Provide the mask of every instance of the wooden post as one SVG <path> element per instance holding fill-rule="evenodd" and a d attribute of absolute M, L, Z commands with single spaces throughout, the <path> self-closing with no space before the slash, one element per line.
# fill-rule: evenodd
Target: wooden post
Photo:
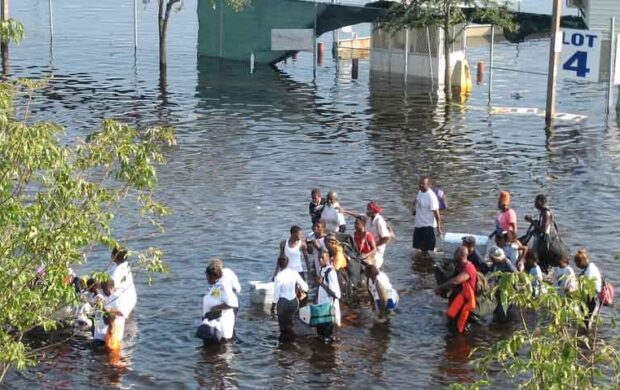
<path fill-rule="evenodd" d="M 479 85 L 483 84 L 484 80 L 484 63 L 483 61 L 479 61 L 477 64 L 477 85 Z"/>
<path fill-rule="evenodd" d="M 317 64 L 321 65 L 323 63 L 324 49 L 324 44 L 323 42 L 319 42 L 318 44 L 317 42 L 317 49 L 316 47 L 317 53 Z"/>
<path fill-rule="evenodd" d="M 562 0 L 554 0 L 552 16 L 551 36 L 551 40 L 549 58 L 548 78 L 547 89 L 547 97 L 545 119 L 546 127 L 550 129 L 553 119 L 556 114 L 556 95 L 557 73 L 557 63 L 559 62 L 560 54 L 562 48 L 560 22 L 561 16 Z"/>
<path fill-rule="evenodd" d="M 351 75 L 352 79 L 358 79 L 358 75 L 359 75 L 358 71 L 359 65 L 359 59 L 357 58 L 352 58 L 352 64 Z"/>
<path fill-rule="evenodd" d="M 9 71 L 9 51 L 8 40 L 2 40 L 0 43 L 0 50 L 2 59 L 2 63 L 3 73 L 6 77 Z M 9 20 L 9 0 L 1 0 L 0 18 L 3 22 Z"/>

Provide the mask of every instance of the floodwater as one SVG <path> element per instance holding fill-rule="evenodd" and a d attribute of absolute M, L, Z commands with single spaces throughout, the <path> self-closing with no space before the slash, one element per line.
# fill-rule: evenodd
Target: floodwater
<path fill-rule="evenodd" d="M 551 132 L 545 132 L 543 117 L 494 114 L 488 108 L 487 84 L 476 85 L 467 104 L 446 109 L 429 89 L 369 74 L 368 61 L 360 61 L 360 80 L 351 80 L 348 62 L 333 63 L 328 51 L 313 83 L 311 56 L 301 54 L 297 61 L 279 65 L 279 70 L 261 66 L 250 76 L 247 65 L 196 60 L 196 0 L 186 0 L 181 11 L 171 16 L 168 91 L 160 92 L 157 72 L 156 11 L 153 4 L 140 4 L 139 49 L 134 61 L 131 2 L 115 0 L 87 4 L 78 0 L 55 2 L 54 41 L 50 46 L 47 0 L 24 0 L 11 3 L 13 16 L 24 21 L 28 35 L 23 44 L 11 49 L 12 76 L 53 77 L 33 106 L 38 118 L 64 124 L 70 137 L 82 136 L 96 129 L 102 118 L 115 118 L 142 127 L 162 122 L 176 127 L 179 145 L 166 151 L 169 164 L 161 168 L 158 195 L 174 212 L 165 222 L 166 233 L 151 238 L 146 230 L 135 229 L 119 214 L 118 234 L 133 248 L 161 246 L 172 271 L 147 287 L 144 275 L 136 275 L 139 298 L 134 318 L 128 326 L 123 370 L 115 369 L 81 337 L 49 351 L 41 364 L 22 373 L 10 372 L 4 384 L 10 388 L 261 388 L 306 387 L 429 388 L 477 378 L 468 358 L 471 349 L 488 345 L 510 332 L 510 326 L 477 326 L 466 336 L 453 336 L 446 330 L 443 312 L 447 303 L 433 294 L 432 265 L 415 257 L 409 245 L 413 227 L 411 207 L 420 174 L 434 175 L 448 196 L 449 208 L 443 217 L 447 232 L 489 233 L 492 228 L 498 190 L 511 190 L 519 217 L 533 211 L 533 199 L 538 192 L 548 194 L 562 233 L 572 249 L 585 245 L 610 281 L 620 282 L 613 258 L 619 239 L 620 132 L 615 114 L 605 115 L 606 85 L 559 82 L 559 111 L 587 116 L 582 122 L 558 121 Z M 279 345 L 277 323 L 267 315 L 250 307 L 247 281 L 269 279 L 279 244 L 294 223 L 309 231 L 307 204 L 311 187 L 338 190 L 343 207 L 361 211 L 369 199 L 380 201 L 399 238 L 387 248 L 385 269 L 400 292 L 402 303 L 390 326 L 375 326 L 368 310 L 346 311 L 339 342 L 326 347 L 300 326 L 301 337 L 293 344 Z M 193 335 L 201 310 L 205 261 L 218 255 L 238 274 L 244 287 L 237 329 L 239 341 L 216 349 L 203 349 Z M 544 108 L 545 76 L 497 70 L 494 75 L 493 106 Z M 497 67 L 545 73 L 548 40 L 536 40 L 517 45 L 499 43 L 495 50 Z M 83 270 L 101 269 L 107 262 L 107 254 L 99 250 Z M 467 54 L 472 64 L 488 58 L 487 48 L 471 48 Z M 500 387 L 512 387 L 506 379 L 496 376 Z M 615 315 L 615 308 L 606 309 L 605 317 Z"/>

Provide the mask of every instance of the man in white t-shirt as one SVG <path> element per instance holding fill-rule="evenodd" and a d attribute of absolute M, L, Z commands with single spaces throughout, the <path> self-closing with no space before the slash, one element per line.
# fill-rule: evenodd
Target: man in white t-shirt
<path fill-rule="evenodd" d="M 439 209 L 439 202 L 437 197 L 434 192 L 430 189 L 430 183 L 428 178 L 424 176 L 419 180 L 419 190 L 414 205 L 414 209 L 415 221 L 413 237 L 413 248 L 421 250 L 425 254 L 435 249 L 436 242 L 435 235 L 435 228 L 437 228 L 439 235 L 443 234 Z"/>
<path fill-rule="evenodd" d="M 384 256 L 387 244 L 393 236 L 389 229 L 385 220 L 381 214 L 382 209 L 376 202 L 372 201 L 367 204 L 367 216 L 369 217 L 367 226 L 367 230 L 371 233 L 375 241 L 377 249 L 374 255 L 374 264 L 379 270 L 384 261 Z"/>

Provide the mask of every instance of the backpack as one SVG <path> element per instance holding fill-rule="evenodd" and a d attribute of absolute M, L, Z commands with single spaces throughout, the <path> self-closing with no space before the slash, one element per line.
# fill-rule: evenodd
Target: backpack
<path fill-rule="evenodd" d="M 439 188 L 432 188 L 432 190 L 435 194 L 438 200 L 439 206 L 439 210 L 441 211 L 447 209 L 447 204 L 444 191 Z"/>
<path fill-rule="evenodd" d="M 484 294 L 489 291 L 489 286 L 488 281 L 485 276 L 484 274 L 479 271 L 477 271 L 477 278 L 476 282 L 475 291 L 476 296 Z"/>
<path fill-rule="evenodd" d="M 599 294 L 599 299 L 602 305 L 607 306 L 613 305 L 615 296 L 615 290 L 612 284 L 606 281 L 603 281 L 602 289 L 601 290 Z"/>

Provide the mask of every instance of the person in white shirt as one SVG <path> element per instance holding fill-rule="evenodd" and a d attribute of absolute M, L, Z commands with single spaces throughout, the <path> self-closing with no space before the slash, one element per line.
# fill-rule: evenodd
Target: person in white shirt
<path fill-rule="evenodd" d="M 601 302 L 598 298 L 603 286 L 603 281 L 601 273 L 598 267 L 594 263 L 590 261 L 589 257 L 585 249 L 581 248 L 577 252 L 574 258 L 575 263 L 578 268 L 582 270 L 580 277 L 591 279 L 594 283 L 595 291 L 595 295 L 588 300 L 587 304 L 589 312 L 586 318 L 586 327 L 590 330 L 596 317 L 599 313 L 601 306 Z"/>
<path fill-rule="evenodd" d="M 95 315 L 93 330 L 93 338 L 96 344 L 103 345 L 105 340 L 105 337 L 108 332 L 108 327 L 105 323 L 104 316 L 110 312 L 115 314 L 114 323 L 116 327 L 116 331 L 122 339 L 124 333 L 125 317 L 120 309 L 121 309 L 118 292 L 116 289 L 114 280 L 111 279 L 101 284 L 103 302 L 103 311 L 98 310 Z"/>
<path fill-rule="evenodd" d="M 220 258 L 216 258 L 211 260 L 210 264 L 213 264 L 218 267 L 222 270 L 222 279 L 224 283 L 228 283 L 230 287 L 234 294 L 234 297 L 231 297 L 235 306 L 235 314 L 236 316 L 239 305 L 238 300 L 238 294 L 240 294 L 242 289 L 237 276 L 233 270 L 229 268 L 224 268 L 224 263 Z"/>
<path fill-rule="evenodd" d="M 113 263 L 108 270 L 108 274 L 113 281 L 115 286 L 115 294 L 118 296 L 117 301 L 117 306 L 125 318 L 129 317 L 135 306 L 137 301 L 137 295 L 130 266 L 127 261 L 128 254 L 126 249 L 122 248 L 114 248 L 112 252 L 111 259 Z"/>
<path fill-rule="evenodd" d="M 104 296 L 98 292 L 99 285 L 94 278 L 89 278 L 86 283 L 86 289 L 81 293 L 79 298 L 82 303 L 79 308 L 75 323 L 78 327 L 85 328 L 90 328 L 95 325 L 92 322 L 91 317 L 98 306 L 102 305 L 105 300 Z"/>
<path fill-rule="evenodd" d="M 338 328 L 341 324 L 341 316 L 339 302 L 341 294 L 336 271 L 330 263 L 330 257 L 328 251 L 326 250 L 320 252 L 321 268 L 319 276 L 317 276 L 316 281 L 319 287 L 318 290 L 317 304 L 331 303 L 333 307 L 334 319 L 333 323 L 317 325 L 317 333 L 327 341 L 333 341 L 333 327 L 334 323 Z"/>
<path fill-rule="evenodd" d="M 376 247 L 376 251 L 374 255 L 375 265 L 379 270 L 384 262 L 384 256 L 387 244 L 392 239 L 392 233 L 389 229 L 385 220 L 381 214 L 382 213 L 382 209 L 376 202 L 372 201 L 367 204 L 367 216 L 369 217 L 368 221 L 367 230 L 374 236 Z"/>
<path fill-rule="evenodd" d="M 373 263 L 379 270 L 384 262 L 384 256 L 387 245 L 393 237 L 393 234 L 388 227 L 387 223 L 381 214 L 383 210 L 376 202 L 372 201 L 367 204 L 366 212 L 367 220 L 366 229 L 373 237 L 376 249 L 372 256 Z M 345 214 L 357 218 L 363 215 L 352 212 L 343 210 L 341 211 Z"/>
<path fill-rule="evenodd" d="M 325 227 L 323 222 L 318 221 L 313 224 L 312 229 L 312 233 L 307 237 L 306 242 L 307 251 L 310 257 L 311 261 L 310 265 L 314 265 L 314 274 L 316 277 L 319 273 L 321 267 L 320 263 L 319 254 L 321 250 L 326 248 L 325 243 Z"/>
<path fill-rule="evenodd" d="M 414 205 L 414 209 L 415 221 L 413 237 L 413 248 L 421 250 L 423 255 L 435 249 L 436 242 L 435 235 L 435 228 L 437 228 L 439 235 L 443 234 L 440 214 L 439 209 L 439 202 L 436 195 L 430 188 L 430 183 L 428 178 L 423 176 L 419 182 L 419 190 Z"/>
<path fill-rule="evenodd" d="M 576 289 L 576 280 L 574 270 L 570 267 L 568 258 L 562 257 L 559 261 L 559 266 L 555 269 L 553 277 L 554 282 L 554 286 L 558 288 L 560 295 L 565 295 L 568 293 L 574 292 Z"/>
<path fill-rule="evenodd" d="M 388 318 L 391 311 L 395 309 L 398 303 L 398 295 L 389 280 L 388 276 L 384 273 L 379 271 L 378 268 L 373 265 L 368 265 L 365 270 L 367 281 L 368 290 L 372 298 L 371 303 L 373 311 L 378 310 L 379 315 L 379 319 Z"/>
<path fill-rule="evenodd" d="M 525 270 L 533 278 L 532 282 L 533 292 L 533 296 L 535 297 L 542 293 L 546 292 L 542 270 L 538 264 L 538 259 L 535 251 L 528 251 L 525 258 Z"/>
<path fill-rule="evenodd" d="M 327 232 L 337 232 L 344 233 L 346 229 L 346 223 L 345 218 L 340 205 L 338 201 L 337 202 L 338 196 L 335 191 L 330 191 L 327 195 L 326 202 L 323 208 L 321 215 L 321 219 L 325 224 Z"/>
<path fill-rule="evenodd" d="M 203 339 L 206 343 L 214 341 L 226 341 L 232 338 L 234 333 L 235 317 L 234 310 L 237 306 L 236 298 L 230 284 L 224 281 L 221 268 L 214 264 L 209 264 L 206 269 L 206 275 L 209 286 L 203 300 L 203 324 L 213 330 L 213 339 Z"/>
<path fill-rule="evenodd" d="M 280 270 L 276 276 L 274 282 L 274 290 L 271 311 L 272 316 L 276 316 L 276 308 L 281 340 L 291 340 L 294 336 L 293 326 L 295 314 L 299 307 L 299 301 L 297 295 L 297 288 L 304 292 L 308 292 L 308 285 L 295 270 L 288 268 L 288 259 L 285 257 L 279 257 L 278 262 Z"/>
<path fill-rule="evenodd" d="M 299 273 L 305 281 L 309 267 L 308 260 L 308 253 L 306 243 L 303 239 L 303 233 L 301 227 L 295 225 L 290 228 L 290 235 L 289 239 L 280 241 L 280 250 L 279 257 L 287 257 L 289 261 L 288 266 Z M 277 263 L 273 275 L 274 280 L 280 269 Z"/>

